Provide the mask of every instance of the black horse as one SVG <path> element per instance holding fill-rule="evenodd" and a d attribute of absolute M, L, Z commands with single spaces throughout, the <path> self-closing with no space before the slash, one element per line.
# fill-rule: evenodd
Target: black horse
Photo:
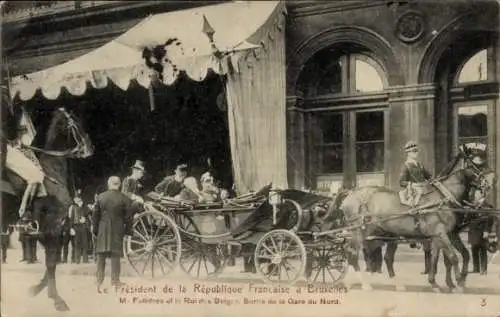
<path fill-rule="evenodd" d="M 93 154 L 93 147 L 87 135 L 83 130 L 79 122 L 63 108 L 58 108 L 52 112 L 51 122 L 45 135 L 43 149 L 22 145 L 23 150 L 28 152 L 37 153 L 37 158 L 44 172 L 45 176 L 43 183 L 47 195 L 38 197 L 35 193 L 40 185 L 34 186 L 24 213 L 22 219 L 31 224 L 37 221 L 39 225 L 38 231 L 33 234 L 44 247 L 46 271 L 41 281 L 30 289 L 31 295 L 36 296 L 48 285 L 48 297 L 53 299 L 56 310 L 63 312 L 70 309 L 58 293 L 56 286 L 56 267 L 58 260 L 58 253 L 61 243 L 61 233 L 69 206 L 72 202 L 67 180 L 68 158 L 85 158 Z M 6 159 L 8 144 L 13 144 L 18 136 L 20 115 L 17 107 L 13 107 L 6 93 L 2 93 L 2 121 L 7 124 L 2 124 L 2 171 L 6 170 L 8 163 Z M 7 173 L 6 177 L 10 183 L 19 188 L 23 183 L 19 175 L 12 173 Z M 18 210 L 7 210 L 17 214 Z M 2 191 L 2 196 L 8 195 Z"/>

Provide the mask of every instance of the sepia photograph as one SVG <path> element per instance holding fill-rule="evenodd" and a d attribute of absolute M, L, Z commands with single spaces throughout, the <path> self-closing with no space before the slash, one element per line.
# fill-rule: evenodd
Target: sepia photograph
<path fill-rule="evenodd" d="M 202 316 L 469 317 L 500 317 L 500 18 L 500 0 L 320 0 L 234 1 L 229 0 L 97 1 L 1 1 L 0 71 L 1 107 L 0 317 Z"/>

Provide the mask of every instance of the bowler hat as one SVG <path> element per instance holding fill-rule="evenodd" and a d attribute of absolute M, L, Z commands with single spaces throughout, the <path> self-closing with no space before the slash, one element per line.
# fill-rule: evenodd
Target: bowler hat
<path fill-rule="evenodd" d="M 136 160 L 135 164 L 132 167 L 133 169 L 137 169 L 143 171 L 145 171 L 144 162 L 140 160 Z"/>

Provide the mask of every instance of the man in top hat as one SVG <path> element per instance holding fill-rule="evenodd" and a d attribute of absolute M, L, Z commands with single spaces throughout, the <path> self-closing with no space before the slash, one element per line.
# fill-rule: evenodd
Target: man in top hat
<path fill-rule="evenodd" d="M 96 272 L 98 292 L 104 280 L 106 258 L 111 257 L 111 283 L 115 286 L 120 286 L 124 284 L 120 281 L 120 259 L 123 255 L 123 237 L 130 232 L 132 227 L 132 220 L 130 211 L 132 200 L 119 190 L 121 185 L 120 178 L 116 176 L 111 176 L 108 180 L 108 190 L 98 195 L 93 216 L 93 232 L 96 237 L 95 246 L 95 251 L 97 255 L 97 272 Z"/>
<path fill-rule="evenodd" d="M 180 194 L 185 187 L 184 180 L 186 179 L 188 171 L 188 167 L 185 163 L 177 165 L 174 174 L 166 177 L 159 183 L 155 186 L 154 191 L 160 194 L 164 195 L 168 197 L 174 197 Z"/>
<path fill-rule="evenodd" d="M 122 192 L 126 195 L 133 200 L 138 201 L 142 201 L 143 187 L 141 180 L 144 176 L 145 170 L 144 163 L 140 160 L 136 160 L 135 164 L 132 167 L 132 174 L 124 179 L 122 185 Z"/>
<path fill-rule="evenodd" d="M 413 206 L 417 205 L 425 187 L 426 181 L 431 180 L 431 175 L 419 160 L 418 156 L 419 154 L 419 149 L 417 144 L 413 141 L 410 141 L 405 144 L 404 149 L 406 156 L 406 160 L 403 165 L 400 176 L 400 185 L 403 189 L 400 193 L 401 201 Z M 425 268 L 423 274 L 428 274 L 431 262 L 431 242 L 426 240 L 422 243 L 425 257 Z"/>

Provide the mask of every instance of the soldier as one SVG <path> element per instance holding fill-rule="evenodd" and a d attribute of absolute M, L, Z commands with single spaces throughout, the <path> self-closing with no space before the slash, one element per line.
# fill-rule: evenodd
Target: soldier
<path fill-rule="evenodd" d="M 69 215 L 69 221 L 74 238 L 74 245 L 73 243 L 74 252 L 72 249 L 72 260 L 77 264 L 79 264 L 83 257 L 83 263 L 88 263 L 88 241 L 90 233 L 90 228 L 89 221 L 90 211 L 87 207 L 83 205 L 83 201 L 80 196 L 80 192 L 78 192 L 74 199 L 75 204 L 70 206 Z"/>
<path fill-rule="evenodd" d="M 489 241 L 488 240 L 489 229 L 492 225 L 492 219 L 493 218 L 489 217 L 485 219 L 475 219 L 469 224 L 468 241 L 471 246 L 472 259 L 473 265 L 473 273 L 479 273 L 482 275 L 487 275 L 487 270 L 488 258 L 487 254 Z"/>
<path fill-rule="evenodd" d="M 120 281 L 120 259 L 123 255 L 123 239 L 125 235 L 130 233 L 132 224 L 130 209 L 132 200 L 120 191 L 120 177 L 113 176 L 108 179 L 108 190 L 100 194 L 97 198 L 93 215 L 93 232 L 96 237 L 95 247 L 95 251 L 97 255 L 97 267 L 96 274 L 98 291 L 100 292 L 100 288 L 104 280 L 106 258 L 111 257 L 111 284 L 116 287 L 124 284 Z"/>
<path fill-rule="evenodd" d="M 414 206 L 418 205 L 419 200 L 424 188 L 424 186 L 429 179 L 431 179 L 431 175 L 418 159 L 419 149 L 417 144 L 413 141 L 410 141 L 405 144 L 404 149 L 407 157 L 402 168 L 399 180 L 400 180 L 400 185 L 403 189 L 400 193 L 401 202 Z M 431 242 L 426 240 L 422 243 L 425 257 L 425 269 L 421 274 L 428 274 L 431 262 Z"/>

